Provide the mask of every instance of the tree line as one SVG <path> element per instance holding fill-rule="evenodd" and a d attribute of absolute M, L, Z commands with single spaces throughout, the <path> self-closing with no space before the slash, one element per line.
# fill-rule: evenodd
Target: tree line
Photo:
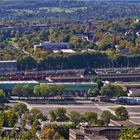
<path fill-rule="evenodd" d="M 67 54 L 68 55 L 62 54 L 51 54 L 46 56 L 48 57 L 40 58 L 39 60 L 29 56 L 24 57 L 19 60 L 18 61 L 18 69 L 21 70 L 27 70 L 36 69 L 40 70 L 57 69 L 66 69 L 85 68 L 89 67 L 94 68 L 102 68 L 121 67 L 135 67 L 139 66 L 140 62 L 140 55 L 126 56 L 116 55 L 112 53 L 107 54 L 105 53 L 98 52 L 90 53 L 92 52 L 87 52 L 85 53 Z"/>
<path fill-rule="evenodd" d="M 0 89 L 0 103 L 3 103 L 8 102 L 9 97 L 12 95 L 17 96 L 20 100 L 22 96 L 23 97 L 26 97 L 28 99 L 33 99 L 30 97 L 35 97 L 37 100 L 40 97 L 44 99 L 49 99 L 50 97 L 54 99 L 56 99 L 53 97 L 58 97 L 62 99 L 63 96 L 65 91 L 65 87 L 64 84 L 55 84 L 51 85 L 45 84 L 38 85 L 22 84 L 16 84 L 12 90 L 10 95 L 2 89 Z M 97 90 L 93 90 L 89 88 L 82 96 L 82 97 L 86 97 L 87 101 L 89 98 L 90 97 L 98 97 L 96 96 L 101 95 L 106 96 L 110 98 L 115 97 L 127 96 L 127 92 L 124 91 L 122 87 L 118 84 L 106 84 L 104 85 L 100 79 L 96 78 L 93 81 L 97 83 L 98 87 L 98 89 Z"/>
<path fill-rule="evenodd" d="M 20 97 L 27 97 L 28 100 L 31 97 L 36 97 L 37 100 L 39 97 L 43 97 L 45 99 L 49 97 L 53 97 L 58 96 L 62 98 L 62 96 L 64 93 L 64 86 L 63 84 L 59 84 L 50 86 L 46 84 L 43 84 L 34 86 L 27 84 L 22 84 L 24 85 L 19 84 L 15 85 L 15 86 L 12 91 L 12 94 L 18 96 L 20 100 Z"/>

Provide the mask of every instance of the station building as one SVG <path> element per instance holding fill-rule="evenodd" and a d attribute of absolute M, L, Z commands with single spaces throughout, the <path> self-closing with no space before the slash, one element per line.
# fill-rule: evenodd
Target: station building
<path fill-rule="evenodd" d="M 4 91 L 11 92 L 15 85 L 18 84 L 28 84 L 32 86 L 43 84 L 46 84 L 50 86 L 58 85 L 62 84 L 60 85 L 64 85 L 64 95 L 69 96 L 82 96 L 90 89 L 94 91 L 98 89 L 98 87 L 96 83 L 89 82 L 87 83 L 43 83 L 43 82 L 41 83 L 37 81 L 33 81 L 35 80 L 31 81 L 0 81 L 0 89 L 3 89 Z"/>
<path fill-rule="evenodd" d="M 38 85 L 39 85 L 39 82 L 32 80 L 34 81 L 0 81 L 0 89 L 2 89 L 7 92 L 11 92 L 12 90 L 15 86 L 15 85 L 20 84 L 18 85 L 28 84 L 33 86 Z"/>

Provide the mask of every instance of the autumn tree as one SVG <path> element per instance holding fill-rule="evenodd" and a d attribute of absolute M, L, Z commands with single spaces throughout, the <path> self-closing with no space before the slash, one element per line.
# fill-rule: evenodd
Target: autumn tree
<path fill-rule="evenodd" d="M 56 140 L 57 137 L 57 140 L 61 140 L 62 138 L 58 133 L 53 130 L 55 129 L 48 128 L 44 128 L 41 133 L 40 136 L 41 139 L 44 140 Z"/>
<path fill-rule="evenodd" d="M 15 125 L 17 118 L 16 114 L 11 110 L 5 110 L 4 113 L 4 125 L 8 127 L 13 127 Z"/>

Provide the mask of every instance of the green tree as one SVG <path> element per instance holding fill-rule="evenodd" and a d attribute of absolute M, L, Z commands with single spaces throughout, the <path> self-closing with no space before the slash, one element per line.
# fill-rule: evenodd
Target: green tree
<path fill-rule="evenodd" d="M 110 84 L 106 85 L 104 85 L 101 89 L 101 94 L 104 95 L 108 96 L 109 97 L 113 97 L 114 95 L 114 89 L 112 85 Z"/>
<path fill-rule="evenodd" d="M 120 136 L 120 140 L 139 140 L 140 138 L 140 134 L 137 128 L 133 128 L 135 129 L 125 129 L 121 131 Z"/>
<path fill-rule="evenodd" d="M 19 100 L 21 96 L 22 98 L 23 94 L 23 86 L 20 84 L 16 84 L 13 89 L 12 92 L 13 94 L 19 97 Z"/>
<path fill-rule="evenodd" d="M 49 40 L 48 35 L 49 37 L 49 32 L 45 30 L 42 30 L 39 35 L 39 37 L 41 40 L 48 41 Z"/>
<path fill-rule="evenodd" d="M 4 125 L 8 127 L 13 127 L 15 125 L 17 118 L 16 114 L 11 110 L 5 110 L 4 113 Z"/>
<path fill-rule="evenodd" d="M 10 134 L 10 137 L 15 138 L 17 137 L 16 126 L 17 125 L 15 125 L 12 130 Z"/>
<path fill-rule="evenodd" d="M 22 89 L 23 87 L 23 95 L 27 97 L 31 97 L 33 94 L 33 89 L 31 85 L 27 84 L 23 85 Z"/>
<path fill-rule="evenodd" d="M 44 98 L 45 100 L 45 98 L 50 96 L 50 89 L 48 85 L 47 84 L 43 84 L 41 85 L 40 86 L 40 90 L 41 94 Z"/>
<path fill-rule="evenodd" d="M 23 113 L 24 115 L 28 110 L 27 105 L 26 105 L 22 103 L 18 103 L 14 105 L 13 108 L 12 108 L 15 113 L 17 113 L 17 115 L 21 117 Z"/>
<path fill-rule="evenodd" d="M 53 128 L 54 130 L 59 133 L 61 136 L 64 137 L 64 139 L 69 139 L 69 129 L 75 129 L 75 124 L 70 124 L 68 125 L 68 124 L 62 124 L 62 125 L 53 125 L 50 127 Z M 63 139 L 63 138 L 62 139 Z"/>
<path fill-rule="evenodd" d="M 67 112 L 65 108 L 58 107 L 60 108 L 56 108 L 55 110 L 48 111 L 50 112 L 48 113 L 50 121 L 54 121 L 63 122 L 68 120 Z"/>
<path fill-rule="evenodd" d="M 57 93 L 61 98 L 62 100 L 62 96 L 64 93 L 64 84 L 61 84 L 57 85 Z"/>
<path fill-rule="evenodd" d="M 101 41 L 99 45 L 99 49 L 102 50 L 106 50 L 110 48 L 112 48 L 112 46 L 111 42 L 107 41 Z"/>
<path fill-rule="evenodd" d="M 4 90 L 0 89 L 0 102 L 3 103 L 7 101 L 6 96 L 6 92 L 5 94 Z"/>
<path fill-rule="evenodd" d="M 85 122 L 86 120 L 88 123 L 89 124 L 96 123 L 98 118 L 97 113 L 91 112 L 86 112 L 84 115 Z"/>
<path fill-rule="evenodd" d="M 18 139 L 25 140 L 23 139 L 28 140 L 38 140 L 38 138 L 36 134 L 36 129 L 34 125 L 34 123 L 31 127 L 31 129 L 26 132 L 22 131 L 20 133 L 18 136 Z"/>
<path fill-rule="evenodd" d="M 25 128 L 27 121 L 27 115 L 25 113 L 23 116 L 22 114 L 21 123 L 21 129 L 23 130 Z"/>
<path fill-rule="evenodd" d="M 67 113 L 66 109 L 64 108 L 58 107 L 60 108 L 57 108 L 55 109 L 56 121 L 61 122 L 67 121 L 68 120 Z"/>
<path fill-rule="evenodd" d="M 28 70 L 31 69 L 29 70 L 34 69 L 36 68 L 36 61 L 30 56 L 26 56 L 22 58 L 18 61 L 18 66 L 19 70 Z"/>
<path fill-rule="evenodd" d="M 34 95 L 38 98 L 41 94 L 40 87 L 40 85 L 36 85 L 34 88 L 34 92 L 33 90 Z"/>
<path fill-rule="evenodd" d="M 97 120 L 97 121 L 96 125 L 99 126 L 104 126 L 105 124 L 106 123 L 102 120 L 101 119 Z"/>
<path fill-rule="evenodd" d="M 125 120 L 129 118 L 129 115 L 127 109 L 125 107 L 121 106 L 122 107 L 118 107 L 115 109 L 115 113 L 118 119 L 123 120 Z"/>
<path fill-rule="evenodd" d="M 42 120 L 43 119 L 43 115 L 41 111 L 35 108 L 33 109 L 31 109 L 30 114 L 31 112 L 31 117 L 32 121 L 34 121 L 40 119 Z"/>
<path fill-rule="evenodd" d="M 101 94 L 104 95 L 105 95 L 109 97 L 117 97 L 125 95 L 125 91 L 124 93 L 123 89 L 120 85 L 114 84 L 108 84 L 104 85 L 101 89 Z"/>
<path fill-rule="evenodd" d="M 50 110 L 48 113 L 49 120 L 52 122 L 56 120 L 56 117 L 55 110 Z"/>
<path fill-rule="evenodd" d="M 101 115 L 101 120 L 103 120 L 107 126 L 110 122 L 111 116 L 111 112 L 107 110 L 104 110 Z"/>
<path fill-rule="evenodd" d="M 0 136 L 2 132 L 2 128 L 4 123 L 4 116 L 3 111 L 0 111 Z"/>
<path fill-rule="evenodd" d="M 57 95 L 57 86 L 56 85 L 52 85 L 51 87 L 50 85 L 50 93 L 53 98 Z"/>
<path fill-rule="evenodd" d="M 93 79 L 93 83 L 94 82 L 98 84 L 98 89 L 101 89 L 101 86 L 102 88 L 104 84 L 103 83 L 99 78 L 100 77 L 96 77 Z"/>
<path fill-rule="evenodd" d="M 69 113 L 69 117 L 71 122 L 72 122 L 76 125 L 78 125 L 82 120 L 82 116 L 79 112 L 75 111 L 73 111 Z"/>

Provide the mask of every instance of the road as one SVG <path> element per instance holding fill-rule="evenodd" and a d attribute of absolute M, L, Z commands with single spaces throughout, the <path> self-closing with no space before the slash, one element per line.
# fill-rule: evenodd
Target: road
<path fill-rule="evenodd" d="M 75 111 L 77 111 L 83 114 L 83 113 L 88 112 L 94 112 L 98 114 L 100 117 L 100 115 L 104 110 L 108 110 L 113 114 L 115 115 L 115 108 L 120 107 L 118 106 L 122 106 L 123 105 L 119 105 L 107 103 L 100 104 L 96 103 L 88 104 L 84 103 L 86 104 L 68 104 L 66 105 L 62 104 L 64 105 L 56 104 L 29 104 L 25 102 L 21 101 L 18 101 L 18 102 L 26 104 L 29 110 L 30 110 L 34 108 L 36 108 L 40 110 L 45 115 L 47 115 L 49 111 L 57 108 L 60 107 L 66 108 L 68 112 Z M 126 105 L 123 107 L 126 107 L 129 113 L 131 123 L 132 122 L 138 124 L 140 124 L 140 105 L 134 106 Z"/>

